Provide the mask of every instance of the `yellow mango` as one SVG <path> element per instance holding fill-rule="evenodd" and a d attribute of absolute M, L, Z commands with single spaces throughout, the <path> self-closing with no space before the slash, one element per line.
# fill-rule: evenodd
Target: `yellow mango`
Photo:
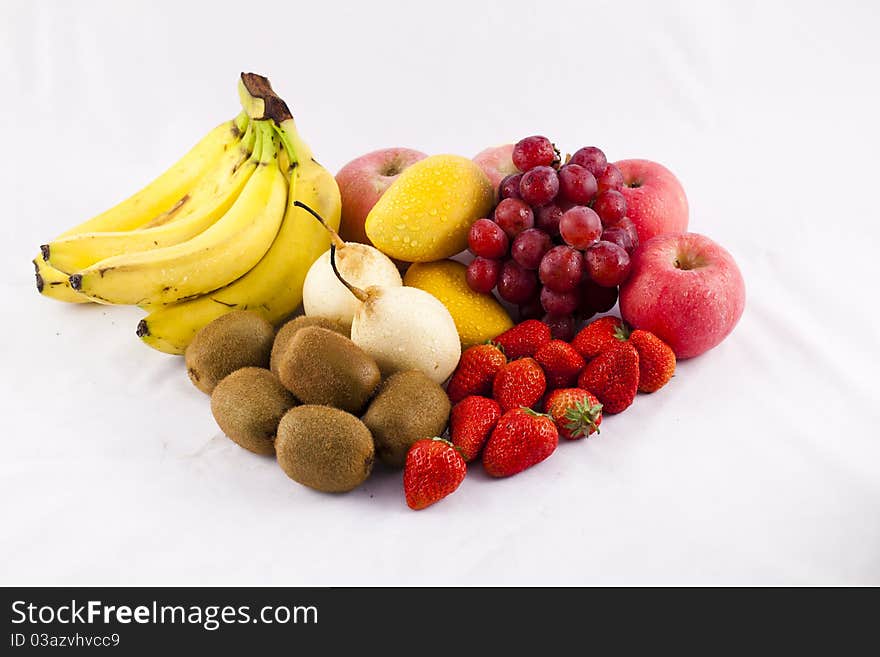
<path fill-rule="evenodd" d="M 513 326 L 510 316 L 492 294 L 479 293 L 471 290 L 466 281 L 466 266 L 450 259 L 436 262 L 416 263 L 410 266 L 404 278 L 404 285 L 417 288 L 429 293 L 438 299 L 449 311 L 455 323 L 463 348 L 482 343 L 492 339 Z"/>
<path fill-rule="evenodd" d="M 369 213 L 365 222 L 366 233 L 372 243 L 384 253 L 395 259 L 407 262 L 430 262 L 450 257 L 466 249 L 468 233 L 472 222 L 491 213 L 494 200 L 494 191 L 488 178 L 472 160 L 456 155 L 435 155 L 415 163 L 403 171 L 398 178 L 384 193 Z"/>

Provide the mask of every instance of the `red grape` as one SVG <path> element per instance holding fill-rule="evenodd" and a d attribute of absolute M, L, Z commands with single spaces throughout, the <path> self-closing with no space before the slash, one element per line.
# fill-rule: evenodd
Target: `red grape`
<path fill-rule="evenodd" d="M 629 217 L 624 217 L 614 226 L 616 227 L 625 229 L 630 236 L 634 249 L 638 248 L 640 242 L 637 229 L 633 221 Z"/>
<path fill-rule="evenodd" d="M 618 287 L 602 287 L 591 281 L 587 280 L 582 283 L 580 290 L 581 299 L 580 308 L 581 313 L 586 317 L 591 316 L 596 313 L 606 312 L 613 308 L 618 298 Z"/>
<path fill-rule="evenodd" d="M 583 167 L 576 164 L 569 164 L 562 167 L 558 172 L 559 184 L 559 192 L 561 197 L 573 203 L 586 204 L 592 200 L 597 191 L 597 182 L 592 173 Z"/>
<path fill-rule="evenodd" d="M 612 226 L 602 231 L 601 239 L 616 244 L 625 250 L 630 255 L 634 249 L 631 237 L 627 230 L 618 226 Z"/>
<path fill-rule="evenodd" d="M 571 314 L 576 310 L 579 301 L 579 297 L 576 290 L 565 292 L 556 292 L 547 287 L 543 287 L 540 294 L 540 301 L 542 306 L 547 313 L 553 315 L 567 315 Z"/>
<path fill-rule="evenodd" d="M 624 282 L 630 271 L 630 259 L 625 250 L 616 244 L 606 241 L 600 241 L 585 252 L 586 266 L 592 281 L 601 286 L 608 287 L 616 286 Z"/>
<path fill-rule="evenodd" d="M 498 193 L 499 201 L 508 198 L 520 198 L 519 186 L 522 175 L 521 173 L 507 175 L 501 182 L 499 186 Z"/>
<path fill-rule="evenodd" d="M 550 328 L 552 338 L 569 342 L 574 338 L 575 330 L 574 318 L 570 315 L 564 315 L 560 316 L 547 314 L 543 317 L 542 322 L 548 325 Z"/>
<path fill-rule="evenodd" d="M 605 169 L 607 165 L 607 159 L 603 151 L 596 147 L 586 147 L 580 149 L 574 153 L 569 163 L 578 165 L 586 169 L 595 176 L 599 176 Z"/>
<path fill-rule="evenodd" d="M 536 297 L 519 306 L 519 312 L 520 320 L 524 321 L 528 319 L 540 319 L 545 313 L 540 301 L 540 297 Z"/>
<path fill-rule="evenodd" d="M 620 190 L 624 187 L 624 179 L 622 173 L 613 164 L 609 164 L 606 168 L 604 172 L 597 176 L 598 192 L 602 192 L 609 189 Z"/>
<path fill-rule="evenodd" d="M 539 266 L 539 278 L 544 285 L 558 292 L 567 292 L 576 288 L 582 277 L 583 261 L 583 255 L 578 251 L 568 246 L 556 246 L 546 253 Z"/>
<path fill-rule="evenodd" d="M 565 242 L 576 249 L 585 250 L 600 239 L 602 232 L 602 224 L 598 214 L 588 207 L 584 206 L 575 206 L 563 213 L 559 226 L 561 235 Z"/>
<path fill-rule="evenodd" d="M 599 193 L 595 198 L 592 207 L 601 219 L 604 225 L 609 226 L 614 225 L 625 216 L 627 207 L 625 197 L 621 192 L 614 189 L 608 189 Z"/>
<path fill-rule="evenodd" d="M 525 269 L 513 260 L 507 260 L 502 267 L 498 283 L 498 292 L 503 299 L 513 304 L 523 304 L 532 299 L 537 291 L 538 281 L 534 271 Z"/>
<path fill-rule="evenodd" d="M 535 210 L 535 223 L 537 227 L 550 235 L 555 237 L 559 235 L 559 223 L 564 211 L 562 207 L 557 203 L 551 203 L 540 207 Z"/>
<path fill-rule="evenodd" d="M 512 154 L 513 163 L 519 170 L 524 172 L 539 166 L 549 166 L 558 161 L 559 155 L 554 146 L 545 136 L 532 136 L 520 140 L 514 147 Z"/>
<path fill-rule="evenodd" d="M 524 268 L 533 270 L 537 269 L 543 257 L 548 250 L 553 247 L 553 242 L 549 235 L 543 231 L 535 228 L 530 228 L 520 233 L 514 240 L 511 246 L 510 252 L 513 259 Z"/>
<path fill-rule="evenodd" d="M 508 253 L 509 241 L 506 234 L 498 224 L 489 219 L 481 218 L 472 224 L 468 237 L 469 248 L 474 255 L 486 258 L 500 258 Z"/>
<path fill-rule="evenodd" d="M 534 217 L 532 209 L 522 200 L 513 198 L 509 198 L 501 201 L 495 209 L 494 217 L 495 221 L 507 235 L 511 239 L 515 238 L 519 233 L 526 229 L 531 228 L 534 224 Z"/>
<path fill-rule="evenodd" d="M 548 166 L 538 166 L 527 171 L 523 176 L 520 182 L 520 195 L 523 201 L 534 207 L 544 205 L 554 200 L 559 190 L 559 180 L 555 169 Z"/>
<path fill-rule="evenodd" d="M 471 262 L 466 271 L 466 281 L 471 289 L 477 292 L 484 293 L 490 293 L 497 284 L 501 270 L 501 261 L 478 256 Z"/>

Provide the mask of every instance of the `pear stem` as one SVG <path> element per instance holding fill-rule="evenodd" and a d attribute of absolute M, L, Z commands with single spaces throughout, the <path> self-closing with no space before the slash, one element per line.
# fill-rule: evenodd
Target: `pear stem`
<path fill-rule="evenodd" d="M 329 226 L 325 221 L 317 212 L 307 205 L 297 200 L 292 204 L 295 206 L 304 209 L 320 222 L 320 223 L 330 234 L 332 243 L 338 248 L 342 248 L 346 246 L 345 242 L 332 227 Z"/>
<path fill-rule="evenodd" d="M 305 210 L 321 223 L 321 225 L 331 234 L 330 259 L 331 267 L 338 280 L 361 302 L 366 302 L 369 296 L 365 291 L 351 284 L 343 278 L 337 267 L 336 260 L 336 252 L 337 248 L 342 248 L 346 246 L 344 241 L 338 235 L 315 210 L 300 201 L 296 200 L 293 205 Z"/>

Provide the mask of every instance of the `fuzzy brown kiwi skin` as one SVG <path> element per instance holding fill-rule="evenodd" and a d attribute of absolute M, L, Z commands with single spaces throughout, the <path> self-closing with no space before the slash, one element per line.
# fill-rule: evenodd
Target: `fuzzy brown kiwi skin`
<path fill-rule="evenodd" d="M 363 418 L 364 422 L 373 435 L 377 456 L 389 467 L 400 468 L 404 466 L 407 453 L 412 444 L 418 440 L 442 435 L 447 426 L 451 407 L 448 397 L 443 388 L 418 369 L 396 373 L 388 378 L 382 385 Z"/>
<path fill-rule="evenodd" d="M 201 329 L 195 336 L 185 352 L 184 356 L 188 375 L 195 386 L 207 394 L 211 394 L 218 382 L 236 370 L 249 366 L 267 368 L 275 335 L 273 326 L 258 314 L 248 311 L 232 311 L 216 319 Z"/>
<path fill-rule="evenodd" d="M 281 356 L 278 365 L 278 375 L 282 383 L 304 404 L 331 406 L 352 413 L 359 413 L 370 399 L 381 381 L 380 371 L 375 361 L 349 339 L 325 328 L 314 326 L 300 329 L 292 338 Z"/>
<path fill-rule="evenodd" d="M 256 367 L 245 367 L 234 372 L 220 381 L 214 389 L 211 398 L 211 409 L 216 422 L 225 435 L 242 447 L 257 454 L 275 455 L 274 442 L 279 422 L 286 412 L 296 404 L 295 398 L 269 370 Z"/>
<path fill-rule="evenodd" d="M 318 405 L 304 405 L 292 409 L 285 414 L 279 425 L 275 443 L 276 457 L 281 468 L 290 478 L 305 486 L 322 492 L 335 493 L 348 492 L 358 487 L 371 473 L 374 460 L 374 448 L 372 436 L 366 426 L 355 416 L 335 408 Z"/>
<path fill-rule="evenodd" d="M 275 337 L 270 357 L 270 370 L 277 375 L 282 354 L 293 337 L 300 329 L 312 326 L 318 326 L 335 332 L 349 338 L 348 331 L 336 321 L 328 318 L 317 316 L 308 316 L 302 315 L 287 322 L 279 329 Z"/>

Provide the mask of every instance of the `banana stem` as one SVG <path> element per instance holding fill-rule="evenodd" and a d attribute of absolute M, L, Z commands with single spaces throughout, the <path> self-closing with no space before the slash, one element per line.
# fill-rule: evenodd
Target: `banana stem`
<path fill-rule="evenodd" d="M 285 102 L 273 91 L 268 78 L 254 73 L 246 73 L 242 72 L 240 77 L 239 86 L 239 94 L 244 110 L 252 120 L 270 119 L 278 123 L 291 119 L 292 115 Z"/>
<path fill-rule="evenodd" d="M 264 120 L 259 123 L 262 140 L 261 150 L 259 160 L 260 164 L 268 164 L 272 162 L 277 158 L 278 152 L 276 141 L 276 134 Z"/>
<path fill-rule="evenodd" d="M 244 132 L 249 126 L 250 122 L 246 111 L 242 110 L 233 120 L 233 123 L 240 134 Z"/>
<path fill-rule="evenodd" d="M 262 154 L 263 140 L 263 131 L 256 122 L 252 122 L 251 125 L 254 131 L 254 141 L 251 152 L 250 159 L 258 163 L 260 160 Z"/>
<path fill-rule="evenodd" d="M 292 171 L 297 166 L 299 162 L 297 151 L 289 134 L 284 125 L 281 124 L 273 126 L 281 141 L 281 143 L 285 150 L 288 156 L 289 164 L 288 169 Z"/>
<path fill-rule="evenodd" d="M 241 145 L 249 157 L 252 156 L 255 148 L 257 133 L 252 122 L 249 122 L 241 139 Z"/>

